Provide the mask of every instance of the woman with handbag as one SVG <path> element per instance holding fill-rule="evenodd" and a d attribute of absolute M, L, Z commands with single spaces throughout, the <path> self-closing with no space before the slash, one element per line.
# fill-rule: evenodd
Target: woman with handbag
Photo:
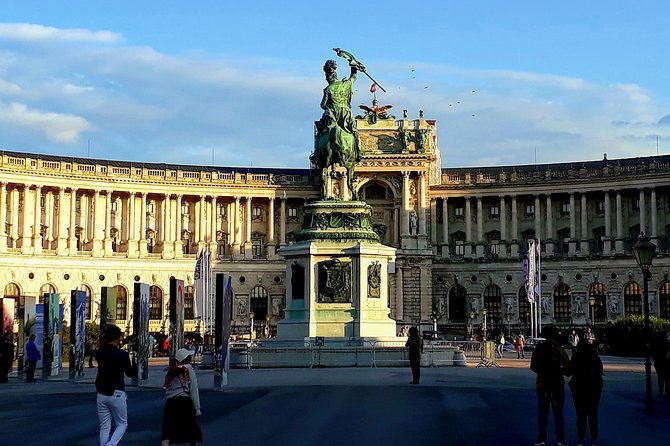
<path fill-rule="evenodd" d="M 166 396 L 162 425 L 161 446 L 167 446 L 171 444 L 187 444 L 194 446 L 203 441 L 202 432 L 196 417 L 201 415 L 198 382 L 194 369 L 190 363 L 193 352 L 183 347 L 176 352 L 175 357 L 177 364 L 169 368 L 166 374 L 164 385 Z"/>

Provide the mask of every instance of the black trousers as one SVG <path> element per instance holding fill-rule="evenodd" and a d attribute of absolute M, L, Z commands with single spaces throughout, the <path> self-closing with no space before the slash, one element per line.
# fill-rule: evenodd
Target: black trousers
<path fill-rule="evenodd" d="M 37 361 L 33 360 L 34 361 L 28 360 L 28 365 L 26 371 L 26 380 L 27 382 L 31 382 L 35 381 L 34 375 L 35 373 Z"/>
<path fill-rule="evenodd" d="M 412 382 L 417 383 L 421 382 L 420 381 L 420 357 L 418 358 L 410 358 L 410 366 L 412 373 L 412 378 L 413 378 Z"/>
<path fill-rule="evenodd" d="M 599 430 L 598 411 L 602 388 L 602 385 L 596 385 L 591 388 L 583 388 L 577 391 L 572 392 L 576 415 L 577 435 L 580 440 L 585 439 L 586 433 L 587 421 L 591 439 L 594 443 L 598 438 Z"/>

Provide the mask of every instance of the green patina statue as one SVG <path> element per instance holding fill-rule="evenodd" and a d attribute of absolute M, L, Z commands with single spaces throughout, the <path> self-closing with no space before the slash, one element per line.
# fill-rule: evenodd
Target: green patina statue
<path fill-rule="evenodd" d="M 324 111 L 322 118 L 317 124 L 314 152 L 310 158 L 322 175 L 322 190 L 324 198 L 326 198 L 326 184 L 330 169 L 334 169 L 335 163 L 345 167 L 347 172 L 347 185 L 354 200 L 358 199 L 353 183 L 355 164 L 361 158 L 355 118 L 354 120 L 351 108 L 351 101 L 353 94 L 353 87 L 356 80 L 358 71 L 365 72 L 365 67 L 349 53 L 335 47 L 336 54 L 348 61 L 351 72 L 350 77 L 341 80 L 337 79 L 337 63 L 333 60 L 327 60 L 323 68 L 328 85 L 324 90 L 321 107 Z"/>

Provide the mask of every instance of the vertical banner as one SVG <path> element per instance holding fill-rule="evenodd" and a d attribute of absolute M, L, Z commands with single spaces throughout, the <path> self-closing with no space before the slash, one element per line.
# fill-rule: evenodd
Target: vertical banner
<path fill-rule="evenodd" d="M 175 355 L 176 351 L 184 346 L 184 300 L 185 292 L 184 281 L 171 277 L 170 280 L 170 299 L 169 306 L 170 336 L 169 347 L 170 365 L 175 365 Z"/>
<path fill-rule="evenodd" d="M 49 326 L 48 335 L 50 339 L 51 355 L 50 354 L 51 366 L 50 376 L 56 376 L 59 374 L 61 362 L 61 344 L 60 331 L 62 324 L 61 308 L 59 302 L 59 296 L 55 293 L 51 293 L 49 296 L 48 314 L 49 320 Z"/>
<path fill-rule="evenodd" d="M 221 389 L 222 386 L 227 384 L 226 368 L 231 327 L 232 299 L 232 284 L 230 276 L 220 273 L 216 273 L 215 298 L 214 338 L 215 346 L 214 369 L 214 390 Z"/>
<path fill-rule="evenodd" d="M 21 353 L 22 351 L 24 355 L 22 360 L 27 361 L 25 354 L 25 347 L 28 337 L 32 334 L 36 334 L 36 298 L 33 296 L 21 296 L 21 304 L 19 315 L 21 319 L 18 332 L 22 342 Z M 42 355 L 41 345 L 42 347 L 41 340 L 40 341 L 35 343 L 35 344 Z M 41 360 L 36 367 L 41 368 Z M 19 370 L 23 370 L 20 367 Z"/>
<path fill-rule="evenodd" d="M 137 362 L 137 373 L 133 378 L 134 384 L 138 384 L 139 380 L 148 380 L 148 369 L 150 352 L 149 339 L 149 299 L 150 285 L 142 283 L 134 283 L 133 313 L 133 333 L 136 340 L 134 358 Z"/>
<path fill-rule="evenodd" d="M 44 365 L 47 361 L 48 351 L 46 348 L 45 324 L 46 324 L 44 315 L 45 307 L 45 303 L 35 304 L 35 316 L 34 333 L 36 337 L 35 342 L 36 345 L 41 354 L 41 358 L 37 361 L 36 369 L 42 369 L 42 378 L 46 379 L 48 374 L 45 375 L 44 369 Z"/>
<path fill-rule="evenodd" d="M 15 298 L 0 298 L 0 373 L 2 381 L 6 382 L 7 377 L 6 373 L 10 372 L 12 368 L 14 355 L 14 335 L 13 337 L 14 324 Z"/>
<path fill-rule="evenodd" d="M 117 291 L 116 287 L 101 287 L 100 317 L 100 334 L 102 337 L 108 324 L 115 324 L 116 320 L 116 301 Z M 102 340 L 99 344 L 102 345 Z"/>
<path fill-rule="evenodd" d="M 86 292 L 78 290 L 71 290 L 70 331 L 70 349 L 69 376 L 70 380 L 74 380 L 78 376 L 83 376 L 84 372 L 85 352 L 85 320 Z"/>

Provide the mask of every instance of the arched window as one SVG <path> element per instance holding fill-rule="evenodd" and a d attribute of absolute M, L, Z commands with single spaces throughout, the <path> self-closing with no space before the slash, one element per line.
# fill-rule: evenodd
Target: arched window
<path fill-rule="evenodd" d="M 661 283 L 659 289 L 659 293 L 660 317 L 666 319 L 670 319 L 670 281 L 665 281 Z"/>
<path fill-rule="evenodd" d="M 259 285 L 252 289 L 250 296 L 250 311 L 254 312 L 254 319 L 258 321 L 265 320 L 267 316 L 268 304 L 268 293 L 266 289 Z"/>
<path fill-rule="evenodd" d="M 530 303 L 527 298 L 527 293 L 526 286 L 522 285 L 518 292 L 518 298 L 519 316 L 521 320 L 525 323 L 529 323 L 530 319 L 530 315 L 531 309 Z"/>
<path fill-rule="evenodd" d="M 19 298 L 21 295 L 21 290 L 18 284 L 14 283 L 10 283 L 5 286 L 4 291 L 4 297 L 13 298 Z"/>
<path fill-rule="evenodd" d="M 149 320 L 161 320 L 163 315 L 163 303 L 162 305 L 163 297 L 163 293 L 161 289 L 156 285 L 152 285 L 150 288 L 149 311 Z"/>
<path fill-rule="evenodd" d="M 554 304 L 554 317 L 556 322 L 563 323 L 567 323 L 571 322 L 572 313 L 571 308 L 571 294 L 569 286 L 565 284 L 560 284 L 555 287 L 553 292 Z"/>
<path fill-rule="evenodd" d="M 45 283 L 47 284 L 42 285 L 39 291 L 39 299 L 41 300 L 45 293 L 46 294 L 57 293 L 56 287 L 49 283 Z"/>
<path fill-rule="evenodd" d="M 128 293 L 125 287 L 121 285 L 116 285 L 116 320 L 127 320 L 127 311 Z"/>
<path fill-rule="evenodd" d="M 448 298 L 449 310 L 449 318 L 450 322 L 464 322 L 466 319 L 466 305 L 467 291 L 465 287 L 457 284 L 452 287 L 449 291 Z"/>
<path fill-rule="evenodd" d="M 624 311 L 626 316 L 633 315 L 642 315 L 642 297 L 639 284 L 635 282 L 631 282 L 625 286 L 624 291 Z"/>
<path fill-rule="evenodd" d="M 387 193 L 386 187 L 382 185 L 378 184 L 371 184 L 366 188 L 365 193 L 365 199 L 370 200 L 381 200 L 386 199 Z"/>
<path fill-rule="evenodd" d="M 81 284 L 77 289 L 86 293 L 85 304 L 85 318 L 90 321 L 92 318 L 92 291 L 89 286 L 85 284 Z"/>
<path fill-rule="evenodd" d="M 185 286 L 184 307 L 184 319 L 189 320 L 194 320 L 194 286 Z"/>
<path fill-rule="evenodd" d="M 484 307 L 487 312 L 487 318 L 492 324 L 497 323 L 501 323 L 501 291 L 500 287 L 494 284 L 490 284 L 484 291 Z"/>
<path fill-rule="evenodd" d="M 603 323 L 607 321 L 606 298 L 606 290 L 603 284 L 596 282 L 591 285 L 589 289 L 589 302 L 593 301 L 594 303 L 592 308 L 590 308 L 590 314 L 594 321 Z"/>

